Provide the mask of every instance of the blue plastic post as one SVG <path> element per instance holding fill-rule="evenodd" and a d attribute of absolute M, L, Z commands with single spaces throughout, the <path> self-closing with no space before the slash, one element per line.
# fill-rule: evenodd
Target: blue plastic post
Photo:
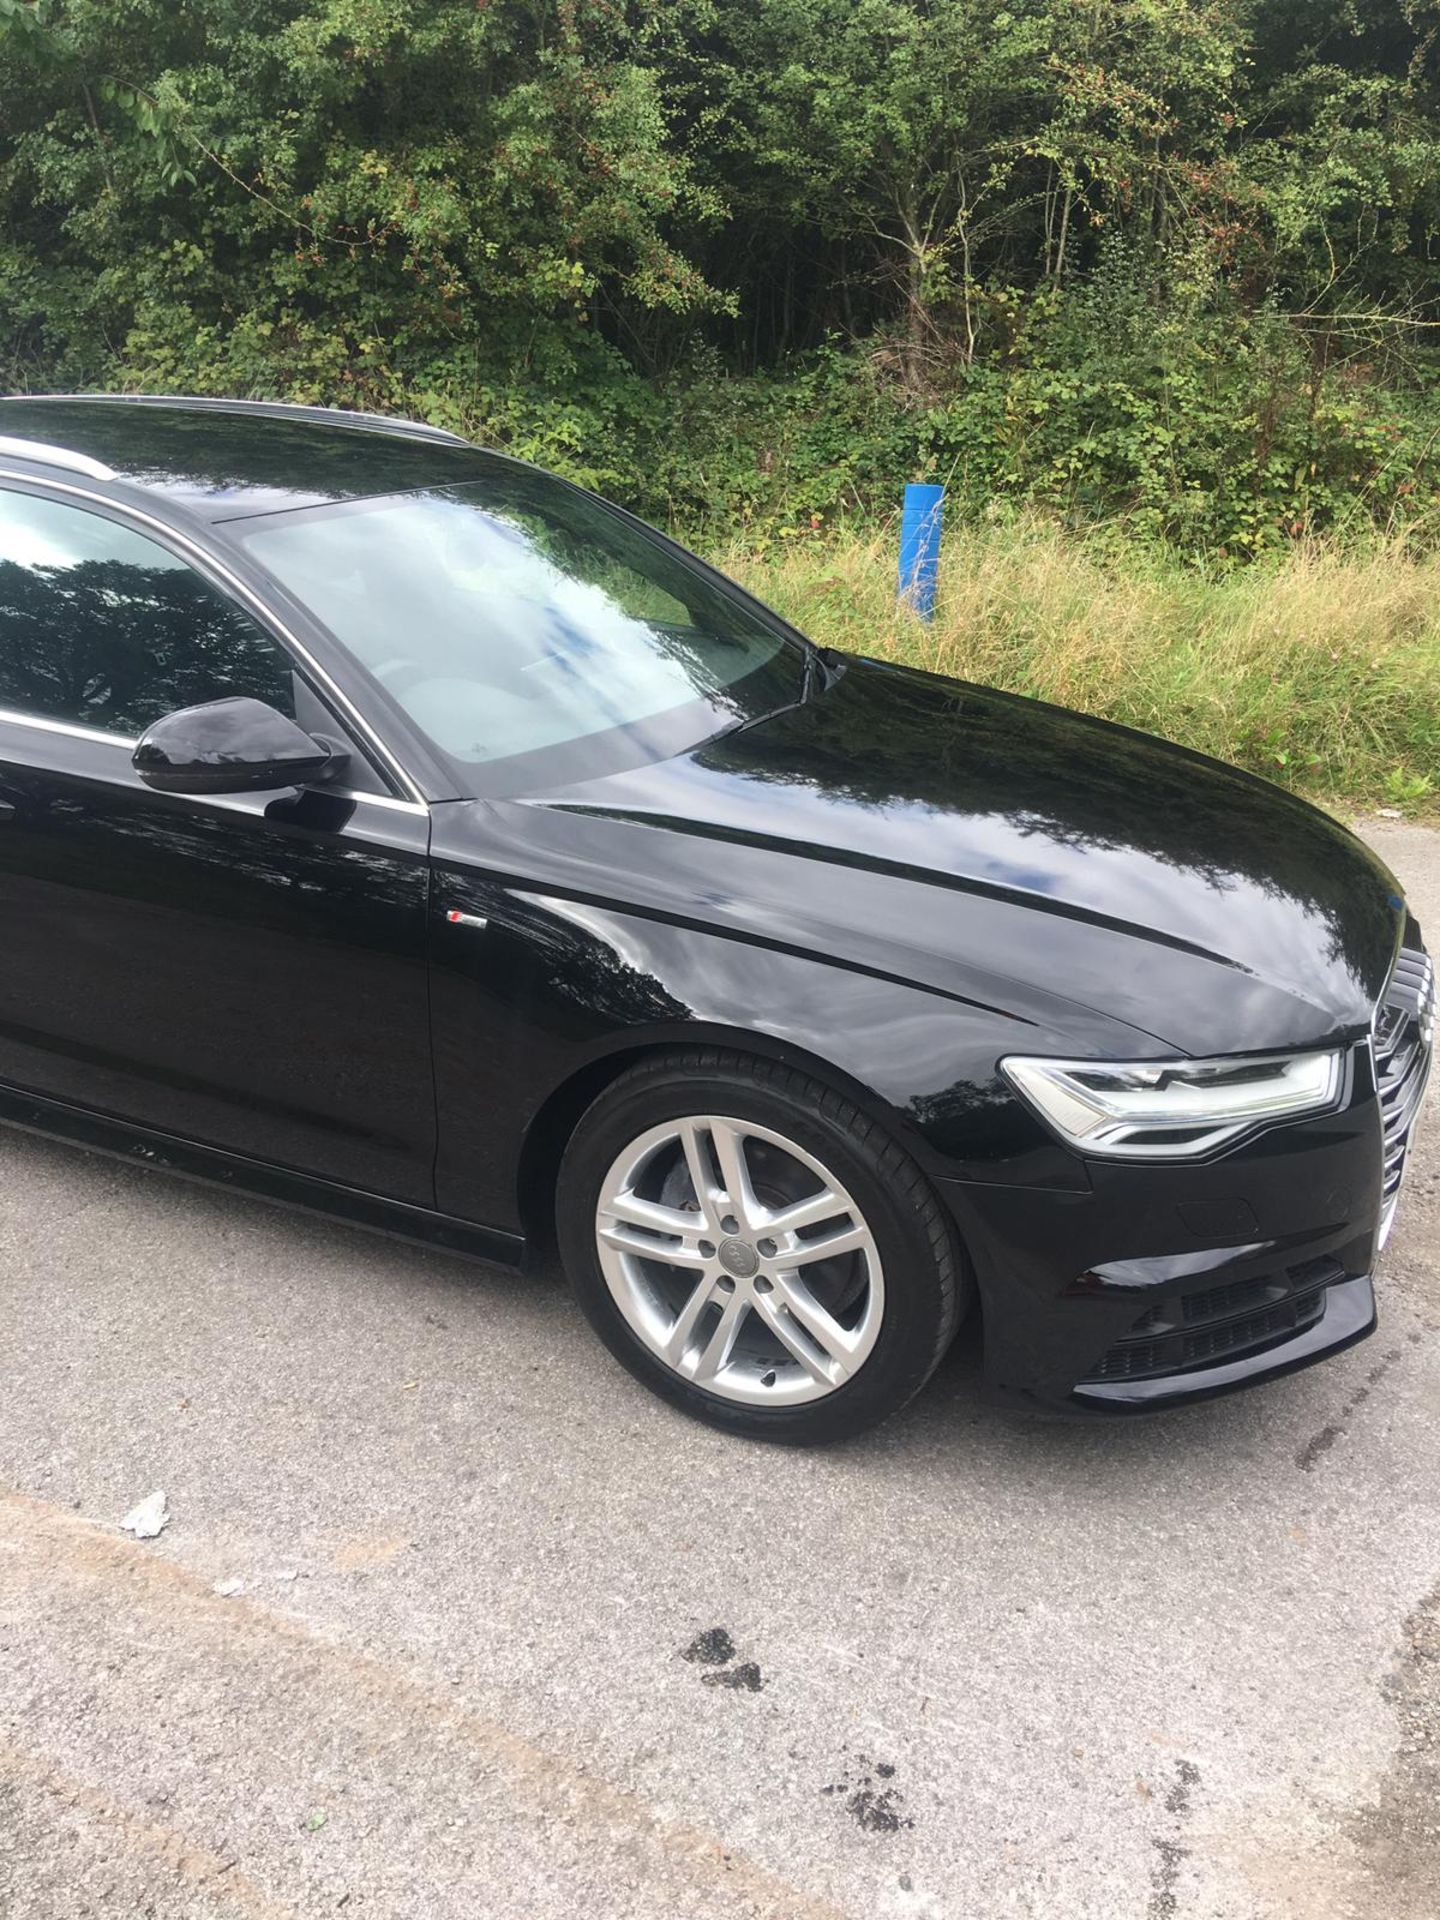
<path fill-rule="evenodd" d="M 938 485 L 911 483 L 905 489 L 901 528 L 899 564 L 899 596 L 922 620 L 929 621 L 933 618 L 941 541 L 944 488 Z"/>

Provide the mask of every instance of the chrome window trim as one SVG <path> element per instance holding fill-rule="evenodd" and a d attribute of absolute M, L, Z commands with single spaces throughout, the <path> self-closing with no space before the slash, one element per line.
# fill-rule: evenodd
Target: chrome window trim
<path fill-rule="evenodd" d="M 428 816 L 430 811 L 429 803 L 403 800 L 390 795 L 373 793 L 340 786 L 320 785 L 307 790 L 345 800 L 378 806 L 384 809 L 420 816 Z"/>
<path fill-rule="evenodd" d="M 201 574 L 217 580 L 230 596 L 239 600 L 302 661 L 363 739 L 373 748 L 412 804 L 426 809 L 424 795 L 402 764 L 315 657 L 260 597 L 223 563 L 183 531 L 125 501 L 44 476 L 43 483 L 48 490 L 107 508 L 122 522 L 136 522 L 160 536 L 160 543 L 178 546 Z M 0 467 L 0 482 L 14 480 L 33 486 L 39 476 Z M 62 723 L 50 722 L 61 731 L 79 732 L 82 737 L 95 737 L 97 730 L 70 727 Z"/>
<path fill-rule="evenodd" d="M 13 724 L 55 734 L 97 742 L 133 752 L 138 742 L 136 737 L 120 735 L 78 724 L 59 722 L 0 707 L 0 724 Z M 378 794 L 340 786 L 314 788 L 336 798 L 358 803 L 362 802 L 411 815 L 428 816 L 430 809 L 428 803 L 405 800 L 386 794 Z M 193 796 L 186 797 L 201 800 L 225 800 L 228 796 Z"/>
<path fill-rule="evenodd" d="M 137 743 L 134 738 L 120 735 L 74 723 L 61 722 L 0 707 L 0 724 L 14 724 L 69 737 L 96 741 L 132 750 Z"/>
<path fill-rule="evenodd" d="M 163 796 L 256 819 L 263 818 L 273 790 L 253 790 L 232 794 L 178 794 Z M 430 809 L 427 803 L 415 803 L 341 787 L 320 785 L 298 789 L 300 792 L 313 793 L 356 804 L 367 803 L 414 817 L 429 818 Z M 275 789 L 272 793 L 281 793 L 287 789 Z"/>

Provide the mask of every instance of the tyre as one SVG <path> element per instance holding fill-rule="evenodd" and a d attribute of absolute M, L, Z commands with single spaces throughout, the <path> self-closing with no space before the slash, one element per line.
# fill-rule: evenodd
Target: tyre
<path fill-rule="evenodd" d="M 896 1412 L 922 1387 L 946 1350 L 969 1298 L 970 1284 L 948 1220 L 924 1175 L 879 1124 L 829 1088 L 773 1062 L 699 1048 L 656 1056 L 623 1073 L 584 1114 L 566 1150 L 558 1181 L 557 1221 L 562 1257 L 583 1309 L 610 1351 L 643 1383 L 694 1416 L 731 1432 L 791 1443 L 820 1443 L 862 1431 Z"/>

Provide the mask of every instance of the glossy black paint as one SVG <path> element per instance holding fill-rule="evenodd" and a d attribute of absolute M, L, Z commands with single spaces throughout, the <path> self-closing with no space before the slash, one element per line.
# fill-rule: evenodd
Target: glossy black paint
<path fill-rule="evenodd" d="M 133 769 L 128 743 L 72 737 L 0 721 L 0 787 L 17 811 L 0 829 L 0 1082 L 220 1148 L 425 1205 L 431 1204 L 435 1123 L 430 1071 L 427 951 L 428 823 L 424 817 L 325 789 L 203 799 L 150 793 Z"/>
<path fill-rule="evenodd" d="M 825 695 L 693 752 L 582 788 L 531 798 L 553 818 L 531 832 L 572 858 L 582 836 L 562 815 L 608 823 L 619 866 L 646 862 L 645 848 L 675 850 L 672 892 L 715 895 L 722 913 L 753 920 L 757 887 L 813 949 L 823 930 L 827 959 L 862 955 L 910 981 L 1036 1021 L 1104 1018 L 1193 1054 L 1325 1043 L 1364 1030 L 1394 958 L 1400 921 L 1394 881 L 1362 844 L 1324 815 L 1274 787 L 1168 744 L 1056 708 L 890 666 L 855 660 Z"/>
<path fill-rule="evenodd" d="M 1023 1187 L 946 1181 L 941 1188 L 972 1253 L 986 1313 L 987 1371 L 993 1393 L 1018 1405 L 1074 1405 L 1074 1388 L 1162 1293 L 1244 1281 L 1326 1255 L 1366 1287 L 1375 1259 L 1381 1176 L 1380 1134 L 1368 1048 L 1357 1044 L 1351 1055 L 1349 1098 L 1342 1111 L 1261 1134 L 1204 1165 L 1175 1167 L 1090 1162 L 1090 1190 L 1082 1196 L 1050 1194 L 1041 1208 Z M 1174 1376 L 1168 1382 L 1081 1389 L 1082 1408 L 1128 1411 L 1229 1390 L 1255 1376 L 1351 1343 L 1373 1327 L 1373 1301 L 1359 1333 L 1350 1314 L 1326 1315 L 1319 1327 L 1290 1346 L 1215 1369 L 1222 1377 Z"/>
<path fill-rule="evenodd" d="M 465 1136 L 465 1062 L 478 1047 L 503 1060 L 507 1032 L 519 1036 L 519 1068 L 505 1098 L 525 1106 L 582 1051 L 587 1062 L 645 1032 L 671 1039 L 695 1033 L 803 1050 L 899 1121 L 911 1149 L 936 1177 L 1085 1190 L 1087 1171 L 1012 1094 L 996 1064 L 1008 1051 L 1151 1058 L 1352 1042 L 1364 1033 L 1394 958 L 1401 924 L 1392 879 L 1348 832 L 1277 790 L 1157 742 L 1028 702 L 858 662 L 814 702 L 677 758 L 557 794 L 437 809 L 433 847 L 440 895 L 489 917 L 483 948 L 436 939 L 437 1069 L 442 1117 L 441 1194 L 448 1206 L 474 1177 L 475 1152 Z M 505 1164 L 482 1205 L 500 1206 L 513 1178 Z"/>
<path fill-rule="evenodd" d="M 1278 789 L 1161 742 L 1039 704 L 862 660 L 823 665 L 802 702 L 681 753 L 573 784 L 480 800 L 430 761 L 391 702 L 226 536 L 225 516 L 452 480 L 472 450 L 347 426 L 182 408 L 0 401 L 0 431 L 77 446 L 127 477 L 84 484 L 122 514 L 137 501 L 261 598 L 330 680 L 333 733 L 369 773 L 371 795 L 318 787 L 213 800 L 147 793 L 130 764 L 131 743 L 48 733 L 0 718 L 0 907 L 8 933 L 0 980 L 0 1114 L 79 1137 L 142 1128 L 151 1158 L 505 1256 L 545 1237 L 555 1158 L 582 1107 L 640 1050 L 703 1040 L 805 1064 L 891 1127 L 937 1184 L 977 1269 L 992 1387 L 1024 1405 L 1130 1407 L 1167 1395 L 1075 1396 L 1074 1387 L 1176 1269 L 1241 1278 L 1278 1259 L 1333 1252 L 1356 1281 L 1318 1333 L 1189 1385 L 1217 1392 L 1362 1337 L 1378 1210 L 1380 1135 L 1366 1036 L 1406 924 L 1394 879 L 1344 828 Z M 997 1071 L 1010 1051 L 1129 1058 L 1264 1051 L 1343 1046 L 1351 1063 L 1343 1111 L 1259 1134 L 1200 1166 L 1087 1163 L 1056 1140 Z M 420 796 L 407 801 L 351 722 L 373 729 Z M 33 486 L 83 484 L 21 464 Z"/>
<path fill-rule="evenodd" d="M 146 786 L 158 792 L 199 795 L 265 791 L 338 781 L 349 767 L 349 751 L 310 736 L 283 715 L 256 699 L 236 696 L 168 713 L 145 730 L 132 755 L 132 765 Z"/>
<path fill-rule="evenodd" d="M 222 410 L 201 405 L 129 404 L 123 399 L 31 396 L 0 399 L 0 433 L 62 446 L 101 462 L 143 494 L 206 521 L 283 510 L 430 485 L 458 484 L 482 471 L 496 456 L 422 433 L 381 433 L 324 423 L 287 409 Z"/>
<path fill-rule="evenodd" d="M 115 1159 L 212 1186 L 228 1187 L 298 1211 L 336 1217 L 362 1229 L 503 1265 L 520 1266 L 526 1252 L 522 1239 L 448 1217 L 427 1206 L 413 1205 L 240 1155 L 229 1154 L 189 1139 L 113 1119 L 88 1108 L 45 1099 L 0 1084 L 0 1123 L 43 1137 L 61 1139 Z"/>

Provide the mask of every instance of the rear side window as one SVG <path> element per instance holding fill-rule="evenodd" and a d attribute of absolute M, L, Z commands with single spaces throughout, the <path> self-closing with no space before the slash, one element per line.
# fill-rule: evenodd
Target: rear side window
<path fill-rule="evenodd" d="M 289 656 L 271 636 L 189 565 L 147 537 L 84 509 L 13 491 L 0 491 L 0 710 L 134 737 L 167 712 L 231 695 L 253 696 L 295 719 L 296 683 Z"/>

